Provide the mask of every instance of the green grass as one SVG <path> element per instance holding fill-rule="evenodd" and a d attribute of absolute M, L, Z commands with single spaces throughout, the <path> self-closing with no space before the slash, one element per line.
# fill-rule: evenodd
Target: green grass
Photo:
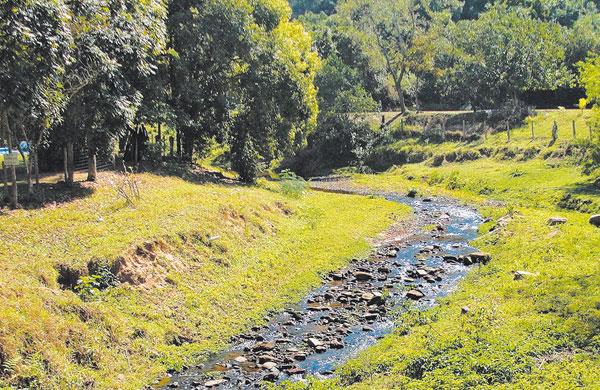
<path fill-rule="evenodd" d="M 366 254 L 370 246 L 368 240 L 389 226 L 394 219 L 407 215 L 407 209 L 381 199 L 314 193 L 292 198 L 283 196 L 274 185 L 264 185 L 269 188 L 217 185 L 199 185 L 178 179 L 144 174 L 135 177 L 140 181 L 141 198 L 133 209 L 115 195 L 118 176 L 105 177 L 91 196 L 65 204 L 36 210 L 20 210 L 0 215 L 0 301 L 0 386 L 55 388 L 139 388 L 162 375 L 167 368 L 178 368 L 196 361 L 209 351 L 223 347 L 228 338 L 261 321 L 267 311 L 280 308 L 287 302 L 295 300 L 320 282 L 320 274 L 341 267 L 352 257 Z M 120 258 L 147 281 L 140 285 L 122 284 L 102 291 L 85 300 L 76 293 L 58 284 L 59 266 L 74 271 L 85 271 L 89 262 L 113 264 Z"/>
<path fill-rule="evenodd" d="M 598 388 L 600 360 L 600 231 L 588 223 L 589 212 L 600 212 L 600 193 L 571 157 L 545 158 L 557 146 L 543 147 L 538 157 L 521 161 L 488 158 L 462 163 L 447 163 L 433 168 L 429 162 L 402 166 L 380 175 L 354 175 L 356 185 L 374 189 L 404 193 L 415 188 L 422 194 L 454 196 L 476 206 L 491 221 L 482 227 L 480 236 L 472 245 L 493 255 L 490 264 L 472 270 L 454 293 L 440 301 L 436 308 L 424 312 L 410 311 L 400 317 L 396 331 L 338 369 L 339 379 L 292 387 L 373 389 L 394 388 L 410 389 L 511 388 Z M 567 225 L 550 227 L 547 220 L 555 215 L 568 218 Z M 525 146 L 526 129 L 513 132 L 513 143 Z M 482 144 L 488 146 L 505 144 L 500 135 L 494 135 Z M 515 281 L 514 273 L 519 270 L 534 274 Z M 491 231 L 501 218 L 508 218 L 507 226 Z M 456 144 L 442 144 L 439 149 L 453 150 Z M 565 203 L 564 198 L 568 193 L 578 200 Z M 553 120 L 559 112 L 549 114 L 544 123 Z M 460 314 L 464 306 L 470 309 L 469 314 Z"/>

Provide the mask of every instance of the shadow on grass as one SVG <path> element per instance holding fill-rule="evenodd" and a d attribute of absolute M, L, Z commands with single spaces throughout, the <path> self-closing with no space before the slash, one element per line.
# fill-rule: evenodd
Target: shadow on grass
<path fill-rule="evenodd" d="M 573 184 L 564 188 L 565 194 L 563 198 L 558 202 L 558 206 L 564 209 L 572 210 L 587 213 L 595 213 L 600 212 L 600 180 L 593 181 L 591 179 L 590 181 Z"/>
<path fill-rule="evenodd" d="M 246 184 L 238 180 L 226 176 L 221 172 L 213 170 L 209 170 L 193 164 L 184 162 L 169 162 L 168 164 L 164 164 L 161 166 L 144 166 L 140 172 L 147 172 L 158 176 L 167 177 L 176 177 L 195 184 L 216 184 L 235 187 L 236 186 L 245 186 Z"/>
<path fill-rule="evenodd" d="M 27 195 L 27 185 L 22 183 L 18 184 L 19 200 L 19 207 L 28 210 L 40 209 L 66 203 L 87 197 L 93 194 L 95 190 L 93 186 L 88 183 L 81 182 L 77 182 L 70 186 L 66 185 L 63 181 L 56 183 L 41 183 L 38 185 L 34 185 L 34 192 L 32 196 Z M 9 206 L 9 202 L 4 189 L 0 189 L 0 209 Z M 0 215 L 2 215 L 2 210 L 0 210 Z"/>

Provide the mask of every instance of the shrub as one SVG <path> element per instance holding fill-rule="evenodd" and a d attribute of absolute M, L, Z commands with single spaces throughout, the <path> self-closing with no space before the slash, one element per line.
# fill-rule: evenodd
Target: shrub
<path fill-rule="evenodd" d="M 279 183 L 280 187 L 280 191 L 287 196 L 297 198 L 304 194 L 307 188 L 307 184 L 305 180 L 297 175 L 293 172 L 289 170 L 285 170 L 280 173 L 280 181 Z"/>
<path fill-rule="evenodd" d="M 259 172 L 259 155 L 255 148 L 250 135 L 247 133 L 240 137 L 234 144 L 232 150 L 232 167 L 239 174 L 241 181 L 248 183 L 254 183 Z"/>
<path fill-rule="evenodd" d="M 443 155 L 435 155 L 432 160 L 432 161 L 431 165 L 434 167 L 438 167 L 442 165 L 444 161 L 445 156 Z"/>

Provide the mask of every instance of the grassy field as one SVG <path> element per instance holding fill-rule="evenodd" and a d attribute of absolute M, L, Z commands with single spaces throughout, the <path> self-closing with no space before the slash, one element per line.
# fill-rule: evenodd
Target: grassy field
<path fill-rule="evenodd" d="M 591 117 L 591 110 L 548 110 L 539 112 L 537 116 L 528 118 L 524 125 L 510 128 L 510 143 L 506 131 L 493 131 L 489 128 L 484 138 L 474 141 L 462 141 L 461 124 L 456 128 L 447 128 L 446 137 L 452 136 L 445 142 L 435 142 L 434 138 L 440 135 L 433 131 L 425 133 L 423 127 L 427 120 L 419 119 L 424 123 L 401 126 L 398 121 L 392 125 L 382 143 L 378 145 L 366 162 L 371 167 L 378 171 L 386 170 L 395 165 L 410 163 L 419 163 L 432 158 L 431 164 L 438 165 L 443 162 L 460 162 L 478 159 L 484 157 L 493 157 L 507 161 L 518 161 L 527 160 L 542 153 L 561 158 L 566 154 L 577 153 L 577 146 L 589 141 L 590 137 L 588 122 Z M 466 127 L 475 127 L 480 134 L 484 123 L 479 119 L 475 122 L 466 124 Z M 552 143 L 552 130 L 555 120 L 558 127 L 557 140 Z M 573 122 L 575 123 L 576 137 L 573 137 Z M 534 137 L 532 137 L 531 122 L 534 127 Z M 426 118 L 425 114 L 421 114 L 416 118 Z M 429 114 L 429 118 L 436 118 L 435 114 Z"/>
<path fill-rule="evenodd" d="M 432 310 L 421 312 L 411 310 L 401 317 L 396 331 L 340 368 L 338 381 L 311 382 L 311 388 L 349 387 L 359 389 L 401 388 L 405 389 L 514 388 L 566 389 L 579 388 L 598 388 L 600 357 L 600 230 L 588 223 L 589 212 L 600 212 L 600 193 L 572 156 L 552 157 L 544 147 L 538 156 L 519 162 L 490 157 L 461 163 L 444 163 L 438 167 L 431 166 L 431 161 L 403 166 L 379 175 L 354 175 L 356 185 L 382 190 L 404 192 L 414 188 L 424 195 L 451 195 L 477 206 L 489 220 L 482 228 L 480 237 L 473 243 L 476 247 L 493 255 L 491 262 L 472 271 L 460 284 L 458 289 Z M 476 147 L 500 147 L 507 144 L 497 134 Z M 565 217 L 569 222 L 559 226 L 549 226 L 548 219 L 555 216 Z M 514 132 L 513 142 L 525 145 L 526 129 Z M 556 117 L 557 112 L 538 119 L 544 127 Z M 529 272 L 522 279 L 515 278 L 515 271 Z M 451 151 L 455 145 L 445 144 L 439 148 Z M 570 116 L 562 120 L 568 124 Z M 466 306 L 468 314 L 461 313 Z"/>
<path fill-rule="evenodd" d="M 266 313 L 298 298 L 320 282 L 320 274 L 340 267 L 352 257 L 366 254 L 371 246 L 366 238 L 376 236 L 396 219 L 407 215 L 407 209 L 385 200 L 317 193 L 287 195 L 276 183 L 266 183 L 259 187 L 194 183 L 175 178 L 148 174 L 136 175 L 141 197 L 132 208 L 115 191 L 123 184 L 120 175 L 104 174 L 100 183 L 89 188 L 89 194 L 81 199 L 31 210 L 0 213 L 0 387 L 137 389 L 159 377 L 169 368 L 178 368 L 195 361 L 208 351 L 223 347 L 229 337 L 261 322 Z M 114 274 L 127 283 L 114 283 Z"/>

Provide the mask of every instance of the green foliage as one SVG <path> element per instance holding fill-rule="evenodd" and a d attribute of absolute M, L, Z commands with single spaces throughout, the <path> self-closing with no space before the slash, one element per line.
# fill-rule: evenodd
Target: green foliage
<path fill-rule="evenodd" d="M 396 92 L 401 111 L 406 111 L 406 105 L 404 100 L 406 92 L 418 90 L 418 82 L 417 73 L 431 68 L 432 41 L 428 35 L 429 22 L 433 16 L 429 2 L 424 2 L 408 0 L 404 1 L 394 1 L 386 0 L 374 2 L 365 0 L 346 0 L 340 3 L 338 11 L 340 18 L 348 23 L 348 27 L 365 48 L 365 52 L 368 53 L 371 65 L 384 69 L 391 80 Z"/>
<path fill-rule="evenodd" d="M 302 177 L 298 176 L 293 172 L 289 170 L 283 170 L 279 175 L 279 179 L 280 191 L 285 195 L 293 198 L 297 198 L 305 194 L 308 189 L 308 186 L 306 182 Z"/>
<path fill-rule="evenodd" d="M 250 183 L 254 182 L 259 172 L 259 155 L 255 148 L 252 140 L 248 134 L 235 139 L 236 143 L 233 145 L 232 152 L 232 167 L 240 176 L 240 178 L 243 182 Z"/>
<path fill-rule="evenodd" d="M 588 122 L 588 124 L 595 134 L 594 142 L 598 145 L 600 145 L 600 55 L 596 54 L 588 58 L 585 62 L 581 62 L 578 64 L 580 72 L 580 84 L 585 88 L 588 99 L 587 100 L 594 105 L 593 110 L 593 115 Z M 600 165 L 600 159 L 592 158 L 595 166 Z"/>
<path fill-rule="evenodd" d="M 69 11 L 64 1 L 6 0 L 0 3 L 0 100 L 1 134 L 10 132 L 14 141 L 26 139 L 30 141 L 31 148 L 35 150 L 42 142 L 49 127 L 60 119 L 60 113 L 65 101 L 63 80 L 66 65 L 73 61 L 70 50 L 73 42 L 72 33 L 69 27 Z"/>
<path fill-rule="evenodd" d="M 231 1 L 202 1 L 173 2 L 170 7 L 169 29 L 176 55 L 172 60 L 172 75 L 178 128 L 184 137 L 186 154 L 191 156 L 194 145 L 200 148 L 212 137 L 217 137 L 231 146 L 234 166 L 245 171 L 239 173 L 246 181 L 254 181 L 260 163 L 268 164 L 304 144 L 307 136 L 315 127 L 318 110 L 314 80 L 319 63 L 318 56 L 312 50 L 312 41 L 299 23 L 289 21 L 291 11 L 284 0 Z"/>
<path fill-rule="evenodd" d="M 294 15 L 298 16 L 306 13 L 321 13 L 330 14 L 334 12 L 338 0 L 290 0 L 290 4 L 293 10 Z"/>
<path fill-rule="evenodd" d="M 570 76 L 564 64 L 565 50 L 561 43 L 562 37 L 560 26 L 530 18 L 527 12 L 508 9 L 504 6 L 496 6 L 473 21 L 460 21 L 455 27 L 452 39 L 456 46 L 456 53 L 455 65 L 446 76 L 450 83 L 457 82 L 456 93 L 462 95 L 475 107 L 496 107 L 509 99 L 516 100 L 519 93 L 529 90 L 544 89 L 553 89 L 570 83 Z"/>

